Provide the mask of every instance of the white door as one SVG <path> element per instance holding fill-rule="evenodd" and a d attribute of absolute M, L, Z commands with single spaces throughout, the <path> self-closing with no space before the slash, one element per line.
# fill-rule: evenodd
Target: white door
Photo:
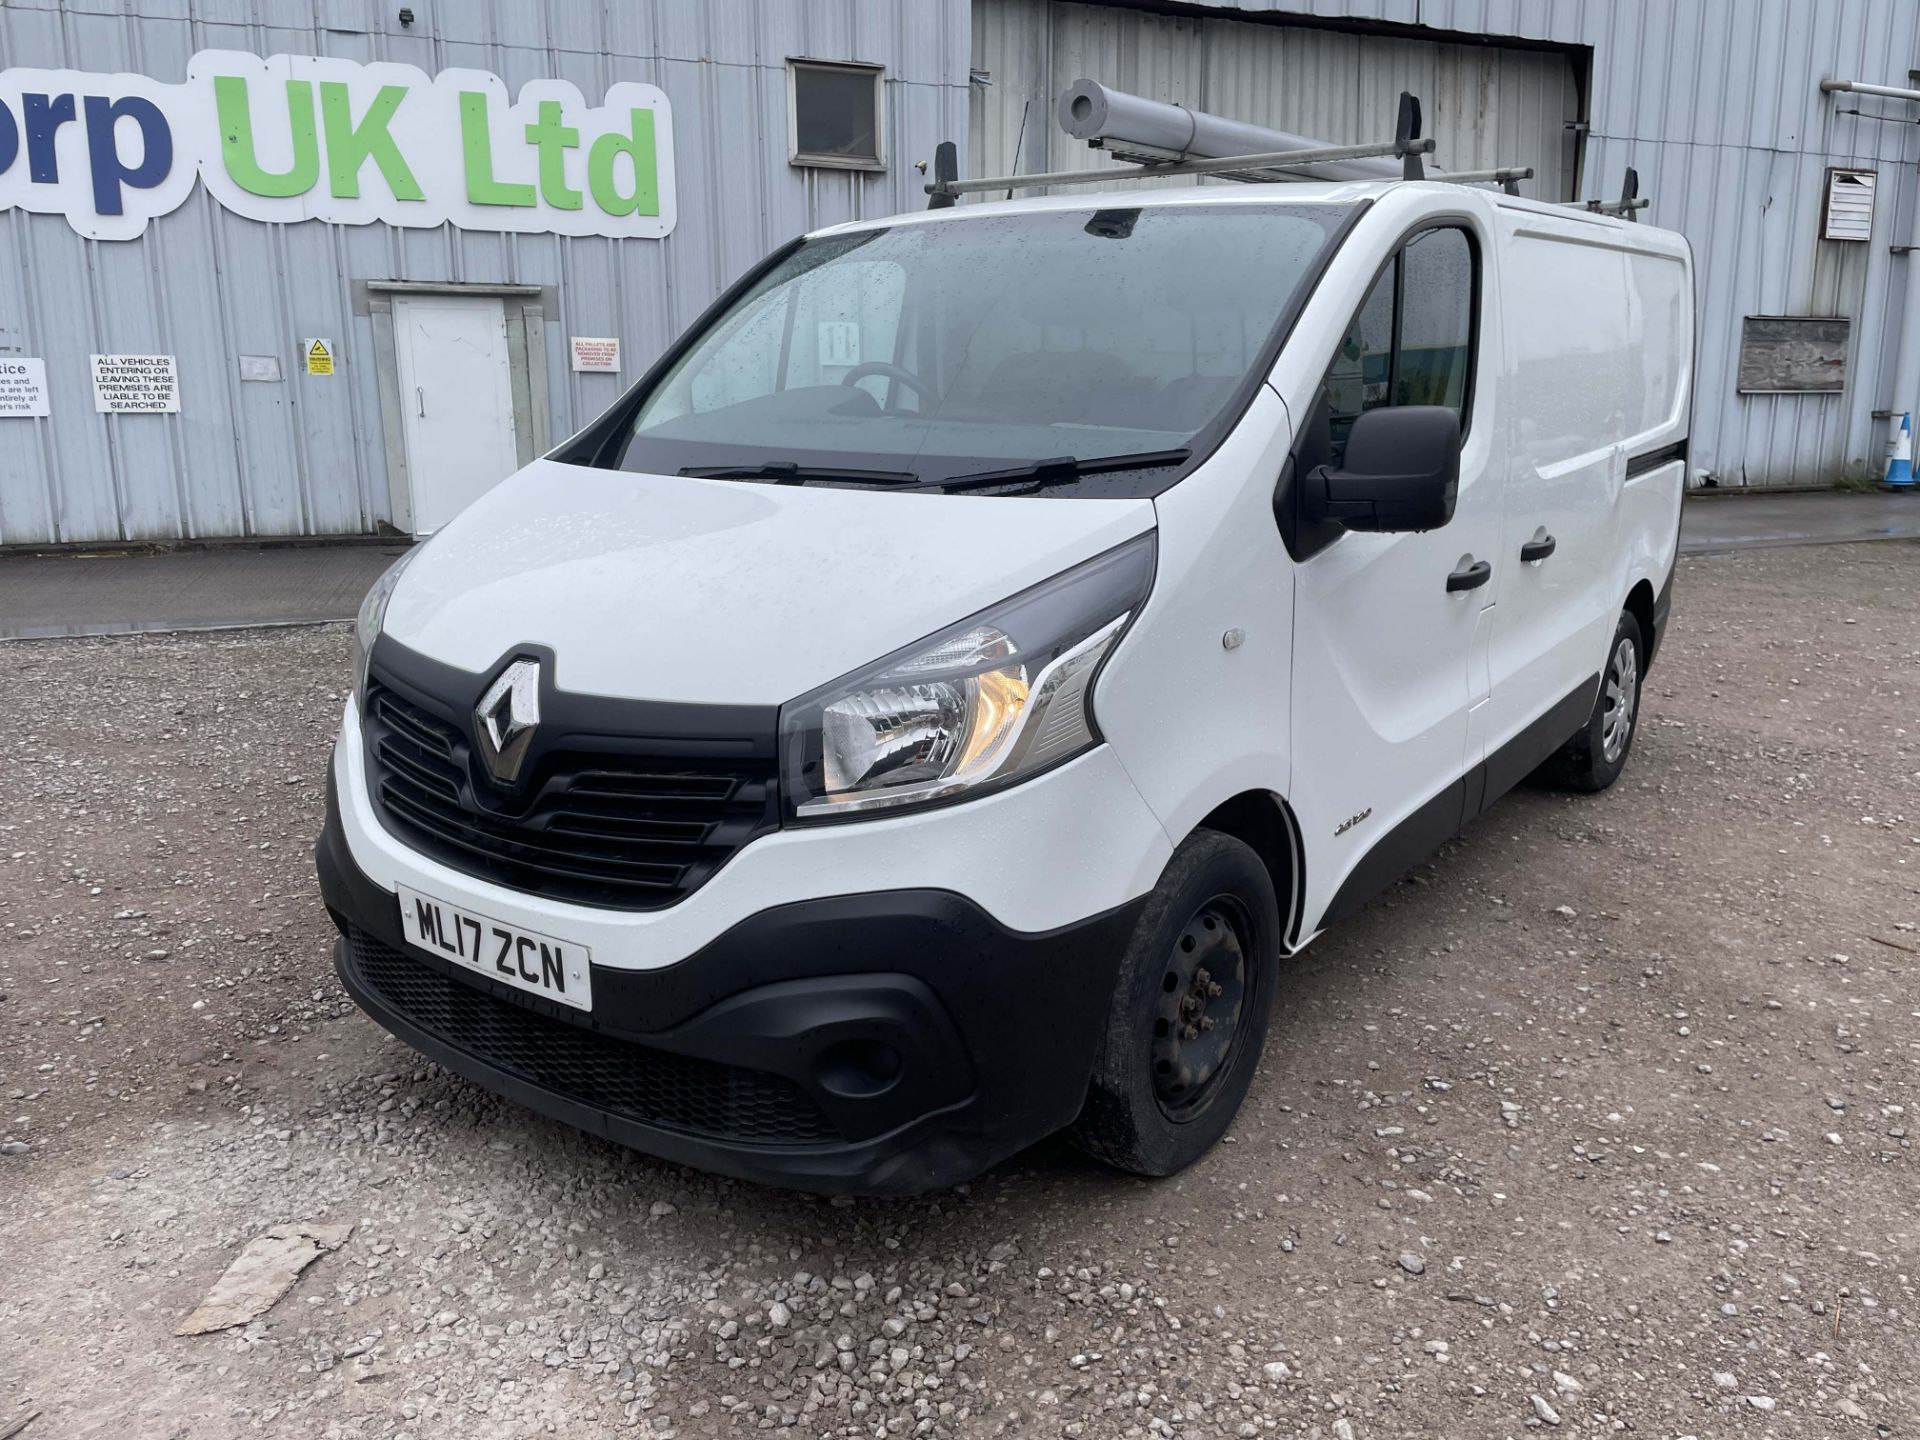
<path fill-rule="evenodd" d="M 1441 404 L 1462 412 L 1465 428 L 1456 510 L 1447 526 L 1423 533 L 1344 533 L 1296 566 L 1294 636 L 1292 805 L 1308 844 L 1306 921 L 1326 925 L 1350 912 L 1457 831 L 1475 798 L 1468 794 L 1478 759 L 1475 728 L 1488 693 L 1484 657 L 1501 533 L 1504 471 L 1494 398 L 1469 378 L 1488 375 L 1486 329 L 1474 324 L 1477 253 L 1464 230 L 1448 226 L 1419 232 L 1383 270 L 1338 347 L 1325 380 L 1329 414 L 1308 418 L 1308 426 L 1327 426 L 1336 456 L 1356 415 L 1385 404 Z"/>
<path fill-rule="evenodd" d="M 416 536 L 431 534 L 518 467 L 505 313 L 498 298 L 426 295 L 394 298 L 394 328 L 411 508 L 411 530 Z"/>

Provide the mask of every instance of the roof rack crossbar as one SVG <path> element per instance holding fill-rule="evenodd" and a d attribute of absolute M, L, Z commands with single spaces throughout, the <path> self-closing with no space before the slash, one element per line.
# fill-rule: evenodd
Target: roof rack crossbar
<path fill-rule="evenodd" d="M 1236 178 L 1236 172 L 1280 170 L 1358 159 L 1394 156 L 1416 160 L 1419 155 L 1433 152 L 1433 139 L 1413 139 L 1403 152 L 1400 141 L 1350 146 L 1334 146 L 1154 164 L 1005 176 L 929 181 L 924 190 L 935 199 L 1002 189 L 1106 183 L 1118 180 L 1210 174 Z"/>
<path fill-rule="evenodd" d="M 1534 178 L 1534 168 L 1530 166 L 1518 167 L 1501 167 L 1476 171 L 1446 172 L 1435 177 L 1448 183 L 1479 184 L 1493 183 L 1501 185 L 1507 194 L 1518 195 L 1518 181 Z"/>
<path fill-rule="evenodd" d="M 1625 172 L 1620 198 L 1613 201 L 1592 200 L 1572 203 L 1588 212 L 1619 216 L 1631 222 L 1635 220 L 1634 212 L 1650 207 L 1651 199 L 1639 196 L 1639 176 L 1636 168 L 1629 166 Z"/>
<path fill-rule="evenodd" d="M 1060 122 L 1068 134 L 1136 162 L 1096 168 L 960 179 L 955 145 L 946 141 L 936 148 L 931 177 L 924 185 L 930 208 L 950 208 L 961 195 L 994 191 L 1105 184 L 1140 179 L 1205 176 L 1252 182 L 1327 177 L 1293 173 L 1358 161 L 1397 158 L 1403 181 L 1429 178 L 1421 157 L 1433 154 L 1436 140 L 1421 135 L 1423 115 L 1419 99 L 1407 91 L 1400 94 L 1393 141 L 1358 145 L 1322 145 L 1284 131 L 1272 131 L 1110 89 L 1092 80 L 1080 80 L 1060 97 Z M 1638 171 L 1628 166 L 1619 199 L 1561 202 L 1572 208 L 1633 220 L 1651 201 L 1640 196 Z M 1446 183 L 1500 185 L 1507 195 L 1519 196 L 1519 182 L 1535 177 L 1532 166 L 1507 166 L 1480 170 L 1434 173 L 1431 178 Z M 1225 149 L 1270 138 L 1293 147 L 1227 155 L 1194 155 L 1195 148 Z"/>

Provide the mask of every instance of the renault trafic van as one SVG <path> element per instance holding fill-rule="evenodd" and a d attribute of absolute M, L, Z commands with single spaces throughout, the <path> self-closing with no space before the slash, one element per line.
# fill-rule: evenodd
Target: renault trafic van
<path fill-rule="evenodd" d="M 1201 1157 L 1234 1119 L 1285 991 L 1284 961 L 1529 777 L 1598 792 L 1622 773 L 1669 608 L 1686 456 L 1693 334 L 1690 253 L 1676 234 L 1457 184 L 1256 184 L 982 204 L 821 230 L 780 249 L 729 291 L 601 421 L 492 491 L 393 568 L 366 599 L 317 860 L 345 987 L 378 1023 L 448 1068 L 547 1114 L 652 1154 L 741 1177 L 822 1191 L 911 1192 L 953 1184 L 1059 1129 L 1119 1168 L 1162 1176 Z"/>

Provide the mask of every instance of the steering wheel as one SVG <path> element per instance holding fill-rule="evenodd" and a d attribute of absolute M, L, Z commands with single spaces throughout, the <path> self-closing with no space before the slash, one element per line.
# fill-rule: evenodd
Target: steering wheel
<path fill-rule="evenodd" d="M 937 401 L 938 395 L 928 384 L 919 377 L 899 366 L 886 361 L 868 361 L 852 366 L 842 377 L 839 383 L 845 386 L 852 386 L 862 379 L 872 376 L 882 376 L 902 382 L 928 402 Z"/>

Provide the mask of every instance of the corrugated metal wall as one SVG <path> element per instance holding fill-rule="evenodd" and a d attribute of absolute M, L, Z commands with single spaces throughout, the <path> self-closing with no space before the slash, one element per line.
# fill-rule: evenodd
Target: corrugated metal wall
<path fill-rule="evenodd" d="M 1846 472 L 1879 474 L 1886 429 L 1874 410 L 1920 409 L 1920 396 L 1893 395 L 1898 321 L 1910 272 L 1920 257 L 1888 253 L 1913 239 L 1920 105 L 1820 93 L 1817 83 L 1828 76 L 1910 88 L 1909 68 L 1920 64 L 1920 2 L 1900 0 L 1196 0 L 1222 10 L 1511 37 L 1591 49 L 1590 135 L 1580 177 L 1584 197 L 1617 196 L 1627 166 L 1637 167 L 1653 223 L 1685 232 L 1695 251 L 1700 324 L 1693 463 L 1725 486 L 1826 483 Z M 1854 320 L 1844 395 L 1744 396 L 1734 391 L 1742 318 L 1755 314 L 1846 315 Z M 1874 234 L 1870 243 L 1823 242 L 1818 235 L 1825 171 L 1830 165 L 1876 168 L 1881 176 Z M 1840 113 L 1854 108 L 1889 118 L 1875 121 Z"/>
<path fill-rule="evenodd" d="M 403 30 L 389 0 L 7 0 L 0 4 L 0 65 L 134 71 L 177 82 L 195 49 L 224 48 L 491 69 L 512 87 L 548 75 L 572 81 L 592 103 L 616 79 L 657 83 L 674 103 L 681 222 L 665 242 L 251 223 L 196 195 L 134 243 L 82 241 L 60 217 L 0 212 L 0 352 L 45 357 L 56 406 L 51 419 L 0 421 L 0 544 L 366 532 L 391 519 L 369 319 L 351 313 L 351 280 L 458 281 L 556 286 L 546 357 L 555 435 L 566 433 L 612 400 L 618 378 L 571 373 L 563 353 L 568 333 L 621 335 L 630 377 L 735 274 L 794 232 L 836 220 L 921 207 L 917 159 L 970 128 L 975 171 L 1010 163 L 1020 99 L 1033 98 L 1021 169 L 1068 160 L 1050 110 L 1060 87 L 1080 73 L 1339 140 L 1375 133 L 1400 87 L 1421 93 L 1445 164 L 1529 163 L 1569 184 L 1571 142 L 1554 143 L 1582 63 L 1592 65 L 1582 192 L 1610 196 L 1631 163 L 1654 200 L 1652 221 L 1685 231 L 1697 252 L 1701 330 L 1694 463 L 1728 485 L 1826 481 L 1848 468 L 1877 473 L 1885 428 L 1872 411 L 1920 405 L 1891 395 L 1899 310 L 1913 259 L 1887 250 L 1913 237 L 1917 106 L 1819 94 L 1824 75 L 1903 85 L 1920 55 L 1920 5 L 1911 0 L 1251 0 L 1216 8 L 1574 46 L 1571 58 L 1423 35 L 1273 27 L 1038 0 L 411 0 L 416 22 Z M 796 170 L 785 163 L 785 59 L 790 53 L 877 61 L 888 66 L 890 171 L 882 175 Z M 1819 313 L 1853 317 L 1848 392 L 1839 396 L 1738 396 L 1733 387 L 1743 315 Z M 184 409 L 179 416 L 94 414 L 86 362 L 93 351 L 178 355 Z M 1874 241 L 1850 246 L 1816 239 L 1825 167 L 1877 167 L 1882 178 Z M 296 373 L 295 343 L 314 333 L 342 340 L 341 377 L 319 382 Z M 284 384 L 240 384 L 240 353 L 279 355 Z M 968 61 L 995 72 L 967 114 Z M 1887 115 L 1894 124 L 1846 116 L 1849 108 Z"/>
<path fill-rule="evenodd" d="M 1503 164 L 1535 166 L 1539 193 L 1571 197 L 1575 143 L 1566 127 L 1579 114 L 1577 80 L 1564 53 L 1353 34 L 1333 30 L 1149 12 L 1057 0 L 975 0 L 973 65 L 990 73 L 990 84 L 975 86 L 970 123 L 970 162 L 975 174 L 1078 168 L 1110 161 L 1061 132 L 1053 111 L 1059 95 L 1077 78 L 1089 77 L 1144 95 L 1347 145 L 1391 137 L 1400 91 L 1411 90 L 1422 99 L 1427 133 L 1437 138 L 1436 164 L 1461 171 Z"/>
<path fill-rule="evenodd" d="M 2 0 L 0 66 L 137 72 L 178 83 L 193 52 L 216 48 L 492 70 L 513 90 L 536 77 L 571 80 L 593 104 L 615 80 L 658 84 L 674 106 L 679 226 L 664 242 L 252 222 L 215 206 L 202 190 L 132 243 L 81 240 L 60 216 L 0 212 L 0 352 L 45 357 L 54 404 L 52 418 L 0 420 L 0 544 L 367 532 L 391 519 L 369 319 L 351 314 L 351 280 L 454 281 L 557 286 L 561 314 L 549 317 L 547 365 L 555 438 L 587 421 L 618 394 L 619 376 L 571 373 L 564 353 L 568 333 L 622 337 L 629 379 L 730 280 L 783 240 L 814 226 L 923 206 L 916 161 L 965 128 L 968 3 L 955 0 L 410 0 L 411 27 L 387 0 Z M 887 68 L 889 170 L 880 176 L 788 166 L 785 61 L 791 55 L 882 62 Z M 101 416 L 93 412 L 87 357 L 92 352 L 177 354 L 182 414 Z M 296 342 L 314 334 L 342 341 L 341 376 L 323 381 L 296 373 Z M 240 384 L 235 363 L 242 352 L 280 356 L 285 383 Z"/>

